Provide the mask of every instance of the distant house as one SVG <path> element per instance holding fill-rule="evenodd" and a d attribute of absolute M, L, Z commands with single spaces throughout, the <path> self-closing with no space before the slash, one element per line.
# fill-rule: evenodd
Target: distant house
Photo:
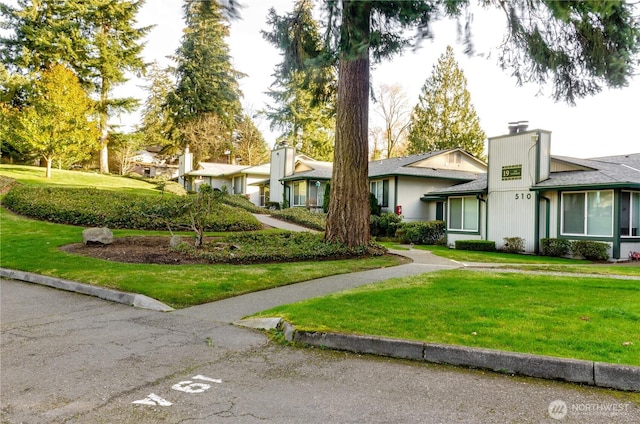
<path fill-rule="evenodd" d="M 211 186 L 214 190 L 226 191 L 231 194 L 243 194 L 253 203 L 257 205 L 264 206 L 265 202 L 264 195 L 259 185 L 254 184 L 260 181 L 264 181 L 270 174 L 270 165 L 266 164 L 255 166 L 202 162 L 198 163 L 194 170 L 192 166 L 193 157 L 187 148 L 179 160 L 179 176 L 178 181 L 189 191 L 198 191 L 200 187 L 204 184 Z"/>
<path fill-rule="evenodd" d="M 502 247 L 504 237 L 522 237 L 527 252 L 539 252 L 541 238 L 602 241 L 610 245 L 609 253 L 612 258 L 627 258 L 629 251 L 640 251 L 640 153 L 590 159 L 580 159 L 550 155 L 551 132 L 543 130 L 527 130 L 527 126 L 521 126 L 504 136 L 489 138 L 489 166 L 487 175 L 477 179 L 427 192 L 422 199 L 428 202 L 444 202 L 448 242 L 463 239 L 483 239 L 495 241 L 498 247 Z"/>
<path fill-rule="evenodd" d="M 131 171 L 144 177 L 153 178 L 163 177 L 169 179 L 175 179 L 178 177 L 179 169 L 178 165 L 163 158 L 159 155 L 160 148 L 152 147 L 147 147 L 146 149 L 140 150 L 132 157 L 132 167 Z"/>

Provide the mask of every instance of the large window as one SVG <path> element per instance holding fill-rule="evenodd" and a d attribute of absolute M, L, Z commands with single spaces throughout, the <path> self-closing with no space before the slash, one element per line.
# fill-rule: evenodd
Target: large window
<path fill-rule="evenodd" d="M 306 181 L 302 181 L 298 182 L 295 182 L 293 186 L 293 206 L 306 206 L 306 193 L 307 187 Z"/>
<path fill-rule="evenodd" d="M 453 197 L 449 198 L 449 212 L 448 229 L 450 230 L 467 231 L 478 231 L 479 213 L 479 208 L 478 201 L 475 196 L 469 196 L 465 197 Z"/>
<path fill-rule="evenodd" d="M 636 237 L 640 236 L 640 192 L 636 192 L 622 191 L 621 196 L 620 223 L 620 235 L 623 237 Z"/>
<path fill-rule="evenodd" d="M 609 237 L 613 235 L 613 191 L 608 190 L 606 191 L 595 191 L 564 193 L 562 195 L 562 234 L 571 235 L 598 236 L 604 236 Z"/>
<path fill-rule="evenodd" d="M 389 203 L 389 180 L 379 180 L 370 182 L 370 192 L 374 194 L 378 202 L 381 207 L 388 207 Z"/>

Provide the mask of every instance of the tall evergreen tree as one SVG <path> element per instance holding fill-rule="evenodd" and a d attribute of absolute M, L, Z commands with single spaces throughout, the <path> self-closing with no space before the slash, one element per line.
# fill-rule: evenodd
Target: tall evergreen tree
<path fill-rule="evenodd" d="M 183 38 L 174 58 L 177 63 L 176 72 L 176 87 L 169 95 L 168 106 L 171 111 L 173 120 L 178 130 L 183 132 L 189 127 L 198 126 L 213 119 L 217 121 L 216 127 L 222 132 L 214 136 L 223 143 L 231 146 L 234 128 L 241 117 L 242 107 L 240 101 L 242 94 L 237 80 L 245 75 L 232 68 L 229 48 L 225 40 L 229 35 L 229 27 L 220 5 L 216 0 L 206 1 L 189 0 L 185 2 L 184 8 L 186 25 Z M 177 142 L 179 148 L 184 148 L 189 142 L 188 137 L 179 134 Z M 211 144 L 212 151 L 201 151 L 202 157 L 216 156 L 218 148 Z"/>
<path fill-rule="evenodd" d="M 85 1 L 77 0 L 80 8 L 87 7 L 83 14 L 86 21 L 83 29 L 88 40 L 87 47 L 86 65 L 90 71 L 89 77 L 98 95 L 99 126 L 101 131 L 100 144 L 100 172 L 109 173 L 108 146 L 109 120 L 112 115 L 127 111 L 131 111 L 137 107 L 139 101 L 133 97 L 119 98 L 113 97 L 113 88 L 127 81 L 126 72 L 138 72 L 144 70 L 145 66 L 141 56 L 144 45 L 141 40 L 151 28 L 134 28 L 137 13 L 143 5 L 145 0 L 128 1 L 120 0 L 91 0 Z"/>
<path fill-rule="evenodd" d="M 134 28 L 136 15 L 144 3 L 144 0 L 41 0 L 37 1 L 19 0 L 16 9 L 2 4 L 0 12 L 8 18 L 4 27 L 12 30 L 13 34 L 0 40 L 4 46 L 2 60 L 11 67 L 13 71 L 30 72 L 46 69 L 56 63 L 64 63 L 74 70 L 80 81 L 97 95 L 98 101 L 100 135 L 100 172 L 108 172 L 108 146 L 109 118 L 115 113 L 132 110 L 137 104 L 137 100 L 132 98 L 113 98 L 113 88 L 127 81 L 126 72 L 137 72 L 145 68 L 141 56 L 143 45 L 141 41 L 150 28 Z"/>
<path fill-rule="evenodd" d="M 273 8 L 269 13 L 268 24 L 273 28 L 271 32 L 263 32 L 263 37 L 282 52 L 283 60 L 277 67 L 273 75 L 274 81 L 268 93 L 276 104 L 268 107 L 266 114 L 271 123 L 271 129 L 278 129 L 284 132 L 277 138 L 281 141 L 297 145 L 302 152 L 320 160 L 331 160 L 333 156 L 333 149 L 335 118 L 335 67 L 332 63 L 316 66 L 322 61 L 323 45 L 318 23 L 313 19 L 313 2 L 309 0 L 299 0 L 295 3 L 293 11 L 283 16 L 278 16 Z"/>
<path fill-rule="evenodd" d="M 418 104 L 414 107 L 410 131 L 408 136 L 410 153 L 419 153 L 452 148 L 461 148 L 479 158 L 483 158 L 484 143 L 486 136 L 480 125 L 480 121 L 471 102 L 471 96 L 467 88 L 467 80 L 455 59 L 452 46 L 447 46 L 446 51 L 434 66 L 431 75 L 423 85 Z"/>
<path fill-rule="evenodd" d="M 171 114 L 166 105 L 169 94 L 174 88 L 174 83 L 171 77 L 171 70 L 161 68 L 155 62 L 150 65 L 145 79 L 149 82 L 147 87 L 148 95 L 143 107 L 141 115 L 141 132 L 144 140 L 144 144 L 148 146 L 160 146 L 164 148 L 171 146 L 171 132 L 173 128 L 173 123 Z M 177 153 L 170 149 L 165 153 Z"/>
<path fill-rule="evenodd" d="M 269 161 L 269 152 L 266 143 L 262 134 L 249 115 L 244 114 L 237 128 L 235 144 L 236 150 L 236 157 L 241 159 L 241 163 L 247 165 L 257 165 L 265 163 Z"/>

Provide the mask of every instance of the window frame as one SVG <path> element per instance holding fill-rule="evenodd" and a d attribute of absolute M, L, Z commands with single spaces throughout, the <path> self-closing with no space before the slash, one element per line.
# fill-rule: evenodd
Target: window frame
<path fill-rule="evenodd" d="M 370 193 L 374 194 L 378 202 L 379 206 L 384 207 L 389 207 L 389 179 L 382 179 L 380 180 L 374 180 L 370 181 Z M 382 200 L 379 196 L 380 184 L 382 192 L 381 194 Z M 375 184 L 375 189 L 373 188 Z"/>
<path fill-rule="evenodd" d="M 476 196 L 452 196 L 447 199 L 447 230 L 452 231 L 470 233 L 478 233 L 480 230 L 480 210 L 479 201 Z M 451 216 L 454 211 L 451 200 L 460 200 L 460 228 L 456 228 L 452 227 L 452 220 Z M 469 228 L 467 220 L 468 211 L 466 210 L 469 199 L 473 201 L 475 212 L 475 219 L 471 220 L 474 226 L 473 228 Z"/>
<path fill-rule="evenodd" d="M 615 209 L 614 207 L 615 195 L 613 190 L 583 190 L 579 191 L 567 191 L 561 193 L 560 210 L 560 236 L 579 237 L 599 237 L 610 238 L 614 236 L 614 215 Z M 594 215 L 592 211 L 590 214 L 590 195 L 595 193 L 596 195 L 604 193 L 608 194 L 610 197 L 610 205 L 609 209 L 610 217 L 609 234 L 598 234 L 589 232 L 589 227 L 590 225 L 589 218 Z M 565 197 L 570 195 L 583 195 L 582 206 L 582 232 L 569 232 L 565 231 L 567 219 L 565 211 L 566 205 Z"/>
<path fill-rule="evenodd" d="M 292 195 L 292 206 L 307 206 L 307 184 L 306 180 L 302 180 L 293 182 Z M 296 189 L 298 190 L 298 194 L 296 194 Z"/>
<path fill-rule="evenodd" d="M 640 237 L 640 192 L 628 190 L 621 191 L 619 225 L 620 236 L 623 238 L 631 238 Z M 629 196 L 628 213 L 627 211 L 626 221 L 623 221 L 623 203 L 625 199 L 622 197 L 627 193 Z M 628 228 L 622 228 L 623 222 L 627 222 Z M 633 227 L 634 221 L 634 214 L 638 226 Z M 634 197 L 637 197 L 637 202 L 634 207 Z M 635 234 L 633 234 L 633 229 L 637 230 Z M 622 229 L 627 229 L 625 234 Z"/>

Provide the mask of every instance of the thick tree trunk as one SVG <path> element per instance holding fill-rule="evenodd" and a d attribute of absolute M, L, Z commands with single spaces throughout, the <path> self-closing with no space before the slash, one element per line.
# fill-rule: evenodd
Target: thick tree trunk
<path fill-rule="evenodd" d="M 336 133 L 332 179 L 325 239 L 331 241 L 338 241 L 350 246 L 367 245 L 370 241 L 370 221 L 368 175 L 368 115 L 369 93 L 369 55 L 368 46 L 370 6 L 366 2 L 350 1 L 344 0 L 343 5 L 342 43 L 344 47 L 340 57 L 337 100 Z"/>

